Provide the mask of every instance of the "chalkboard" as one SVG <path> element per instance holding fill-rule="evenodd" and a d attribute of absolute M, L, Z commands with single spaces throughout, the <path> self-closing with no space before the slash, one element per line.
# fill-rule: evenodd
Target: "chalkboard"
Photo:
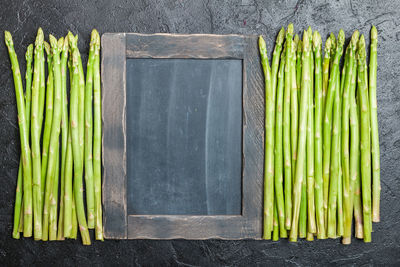
<path fill-rule="evenodd" d="M 232 59 L 126 59 L 126 87 L 127 167 L 127 202 L 128 214 L 142 215 L 241 215 L 242 125 L 242 60 Z"/>
<path fill-rule="evenodd" d="M 102 37 L 102 63 L 103 175 L 103 221 L 105 237 L 119 239 L 173 239 L 177 238 L 192 239 L 260 239 L 262 234 L 264 118 L 264 79 L 261 69 L 257 44 L 258 36 L 199 34 L 165 34 L 105 33 Z"/>

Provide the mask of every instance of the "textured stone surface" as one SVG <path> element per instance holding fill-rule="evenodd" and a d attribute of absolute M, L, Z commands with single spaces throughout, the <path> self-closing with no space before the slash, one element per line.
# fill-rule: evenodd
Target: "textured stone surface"
<path fill-rule="evenodd" d="M 73 265 L 86 264 L 163 266 L 168 265 L 265 265 L 269 264 L 290 265 L 314 265 L 318 264 L 353 265 L 400 265 L 400 259 L 400 179 L 400 82 L 398 76 L 400 69 L 400 27 L 400 1 L 363 1 L 359 0 L 315 2 L 307 1 L 281 1 L 271 2 L 247 0 L 237 1 L 181 1 L 113 1 L 103 0 L 84 3 L 76 0 L 54 1 L 40 1 L 17 0 L 0 2 L 0 30 L 9 30 L 13 35 L 17 53 L 22 62 L 24 50 L 28 44 L 34 41 L 35 32 L 40 25 L 46 34 L 65 35 L 68 29 L 79 35 L 79 45 L 85 62 L 87 57 L 90 30 L 95 27 L 101 32 L 140 32 L 144 33 L 165 32 L 177 33 L 264 34 L 270 52 L 276 35 L 280 27 L 290 22 L 294 23 L 296 31 L 309 25 L 326 37 L 330 30 L 336 33 L 342 26 L 349 38 L 354 29 L 358 29 L 369 38 L 370 24 L 376 24 L 379 34 L 378 59 L 378 98 L 381 147 L 382 211 L 382 223 L 374 224 L 373 243 L 367 244 L 356 240 L 349 246 L 340 245 L 338 240 L 290 243 L 285 240 L 280 242 L 260 241 L 187 241 L 183 240 L 167 241 L 145 240 L 95 242 L 91 247 L 82 247 L 80 240 L 48 243 L 35 242 L 31 239 L 15 240 L 11 239 L 13 206 L 19 156 L 18 126 L 12 77 L 2 32 L 0 36 L 0 244 L 0 263 L 12 265 L 41 264 Z"/>

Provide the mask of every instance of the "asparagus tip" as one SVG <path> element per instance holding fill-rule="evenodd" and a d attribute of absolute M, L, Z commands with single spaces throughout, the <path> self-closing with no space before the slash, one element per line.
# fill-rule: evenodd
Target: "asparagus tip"
<path fill-rule="evenodd" d="M 5 33 L 5 41 L 7 46 L 13 46 L 13 42 L 11 33 L 8 31 L 3 32 Z"/>
<path fill-rule="evenodd" d="M 58 49 L 58 41 L 54 36 L 50 34 L 49 37 L 50 44 L 52 48 L 56 48 L 57 47 Z"/>
<path fill-rule="evenodd" d="M 296 34 L 293 40 L 293 42 L 297 45 L 299 40 L 299 36 L 300 35 Z"/>
<path fill-rule="evenodd" d="M 363 33 L 360 37 L 359 41 L 358 42 L 358 56 L 360 60 L 363 60 L 364 59 L 366 54 L 365 47 L 365 39 Z"/>
<path fill-rule="evenodd" d="M 312 41 L 313 39 L 313 45 L 314 49 L 320 48 L 322 40 L 321 41 L 321 37 L 318 31 L 314 31 Z"/>
<path fill-rule="evenodd" d="M 330 37 L 328 37 L 325 43 L 325 53 L 330 53 L 330 51 L 332 47 L 332 41 Z"/>
<path fill-rule="evenodd" d="M 49 56 L 51 53 L 51 48 L 49 43 L 45 41 L 44 42 L 44 47 L 47 55 Z"/>
<path fill-rule="evenodd" d="M 64 41 L 64 37 L 61 37 L 58 41 L 58 49 L 61 50 L 62 50 L 63 45 Z"/>
<path fill-rule="evenodd" d="M 303 51 L 306 52 L 309 50 L 310 43 L 309 39 L 309 35 L 308 31 L 305 30 L 303 36 Z"/>
<path fill-rule="evenodd" d="M 99 34 L 97 30 L 95 29 L 93 29 L 91 35 L 91 39 L 90 46 L 97 45 L 99 42 L 98 43 L 99 39 Z"/>
<path fill-rule="evenodd" d="M 31 62 L 32 61 L 33 53 L 33 44 L 29 44 L 31 45 L 28 45 L 27 50 L 25 56 L 25 58 L 27 62 Z"/>
<path fill-rule="evenodd" d="M 373 25 L 371 29 L 371 39 L 376 40 L 377 38 L 377 30 L 375 26 Z"/>
<path fill-rule="evenodd" d="M 41 27 L 40 26 L 37 33 L 36 42 L 35 40 L 35 45 L 38 46 L 43 45 L 44 37 L 43 31 Z"/>
<path fill-rule="evenodd" d="M 287 28 L 287 34 L 289 34 L 291 36 L 293 34 L 294 28 L 292 23 L 290 23 Z"/>
<path fill-rule="evenodd" d="M 307 30 L 309 40 L 310 39 L 312 38 L 312 34 L 313 32 L 311 26 L 309 26 Z"/>
<path fill-rule="evenodd" d="M 359 37 L 359 32 L 357 29 L 353 34 L 351 40 L 351 44 L 354 48 L 355 46 L 356 48 L 357 44 Z"/>
<path fill-rule="evenodd" d="M 64 44 L 63 42 L 62 50 L 68 50 L 69 41 L 69 37 L 67 34 L 64 39 Z"/>
<path fill-rule="evenodd" d="M 303 44 L 302 40 L 299 39 L 298 42 L 297 51 L 302 52 L 303 45 L 302 42 Z"/>
<path fill-rule="evenodd" d="M 261 35 L 259 37 L 259 46 L 260 52 L 262 52 L 266 53 L 266 45 L 265 41 Z"/>
<path fill-rule="evenodd" d="M 283 42 L 285 35 L 285 29 L 282 27 L 278 34 L 276 41 L 276 44 L 281 45 Z"/>
<path fill-rule="evenodd" d="M 343 30 L 344 29 L 340 29 L 338 36 L 338 41 L 337 39 L 338 45 L 339 46 L 343 46 L 343 45 L 345 41 L 345 34 Z"/>
<path fill-rule="evenodd" d="M 332 32 L 329 37 L 331 41 L 331 49 L 333 52 L 336 48 L 337 43 L 336 42 L 336 38 L 334 34 Z"/>

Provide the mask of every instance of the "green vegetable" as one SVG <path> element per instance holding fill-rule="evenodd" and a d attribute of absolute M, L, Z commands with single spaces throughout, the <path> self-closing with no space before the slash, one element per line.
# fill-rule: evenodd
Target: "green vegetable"
<path fill-rule="evenodd" d="M 324 213 L 323 204 L 323 189 L 322 166 L 322 125 L 323 103 L 324 96 L 323 89 L 323 77 L 321 55 L 321 37 L 318 31 L 315 31 L 313 35 L 313 44 L 315 63 L 315 118 L 314 125 L 315 131 L 314 135 L 315 141 L 314 152 L 315 168 L 315 200 L 317 235 L 318 239 L 326 239 L 326 233 Z M 328 65 L 329 67 L 329 60 Z"/>
<path fill-rule="evenodd" d="M 24 237 L 28 237 L 32 236 L 32 165 L 31 152 L 29 142 L 29 135 L 26 123 L 26 116 L 23 88 L 19 65 L 16 53 L 15 53 L 13 41 L 10 32 L 5 31 L 5 42 L 7 46 L 12 68 L 14 83 L 18 115 L 18 119 L 21 147 L 21 154 L 23 169 L 22 168 L 23 178 L 23 188 L 24 224 L 24 231 L 23 233 Z"/>
<path fill-rule="evenodd" d="M 76 209 L 78 222 L 83 244 L 87 245 L 91 244 L 86 219 L 83 198 L 83 187 L 82 182 L 83 166 L 81 158 L 82 155 L 80 145 L 79 126 L 78 122 L 80 85 L 79 81 L 80 79 L 78 57 L 79 52 L 76 46 L 76 40 L 73 36 L 69 36 L 70 46 L 72 50 L 72 60 L 73 80 L 71 88 L 70 103 L 70 123 L 72 138 L 72 147 L 74 163 L 74 193 L 76 205 Z"/>
<path fill-rule="evenodd" d="M 376 89 L 377 71 L 377 30 L 375 26 L 372 26 L 371 31 L 370 59 L 369 72 L 369 99 L 370 113 L 371 139 L 372 165 L 373 183 L 372 194 L 373 198 L 372 209 L 372 222 L 380 222 L 380 193 L 381 189 L 380 180 L 380 160 L 379 137 L 377 111 Z"/>
<path fill-rule="evenodd" d="M 301 195 L 303 180 L 307 178 L 304 177 L 306 165 L 306 135 L 307 121 L 308 101 L 309 101 L 308 97 L 310 82 L 310 77 L 309 68 L 303 68 L 302 72 L 301 89 L 301 96 L 299 114 L 298 146 L 297 153 L 298 151 L 296 166 L 296 168 L 293 192 L 293 210 L 292 225 L 290 235 L 290 241 L 295 242 L 297 241 L 298 230 L 298 226 L 300 209 Z M 304 31 L 303 38 L 303 51 L 302 66 L 309 66 L 310 54 L 310 44 L 308 39 L 308 35 L 306 31 Z"/>
<path fill-rule="evenodd" d="M 372 231 L 370 222 L 371 220 L 371 164 L 370 133 L 370 124 L 369 120 L 370 118 L 368 98 L 368 86 L 366 83 L 366 69 L 365 67 L 366 63 L 365 40 L 362 34 L 358 43 L 358 88 L 360 111 L 360 137 L 361 159 L 361 174 L 362 196 L 363 214 L 364 236 L 364 242 L 371 242 L 371 231 Z"/>
<path fill-rule="evenodd" d="M 260 36 L 259 39 L 259 47 L 265 82 L 265 146 L 264 180 L 264 217 L 263 221 L 264 225 L 263 236 L 264 239 L 271 239 L 271 233 L 273 229 L 273 214 L 274 192 L 273 188 L 274 168 L 274 104 L 274 98 L 272 88 L 271 75 L 266 48 L 265 40 Z"/>
<path fill-rule="evenodd" d="M 97 30 L 93 30 L 91 35 L 94 35 L 96 42 L 94 54 L 95 54 L 93 69 L 93 89 L 94 117 L 94 121 L 93 156 L 94 154 L 93 162 L 93 166 L 94 170 L 93 174 L 94 180 L 94 184 L 96 220 L 96 231 L 95 235 L 97 240 L 103 241 L 102 211 L 101 182 L 101 138 L 102 134 L 101 107 L 101 97 L 100 74 L 100 37 Z"/>
<path fill-rule="evenodd" d="M 283 106 L 283 151 L 284 173 L 284 190 L 285 212 L 285 229 L 290 230 L 291 225 L 292 207 L 292 190 L 291 167 L 291 143 L 290 145 L 291 137 L 290 119 L 291 103 L 291 91 L 292 87 L 291 80 L 291 73 L 295 70 L 291 68 L 294 67 L 293 63 L 294 45 L 292 40 L 293 30 L 293 24 L 289 24 L 286 34 L 286 43 L 285 64 L 285 68 L 284 79 L 285 83 L 284 87 Z"/>
<path fill-rule="evenodd" d="M 281 58 L 278 75 L 278 84 L 276 94 L 276 108 L 275 131 L 275 141 L 274 168 L 275 196 L 275 205 L 277 209 L 278 219 L 279 223 L 280 235 L 282 238 L 286 238 L 285 219 L 285 206 L 283 192 L 283 157 L 282 153 L 283 145 L 282 134 L 283 128 L 282 124 L 283 116 L 283 102 L 284 80 L 285 61 L 286 47 L 281 55 Z"/>

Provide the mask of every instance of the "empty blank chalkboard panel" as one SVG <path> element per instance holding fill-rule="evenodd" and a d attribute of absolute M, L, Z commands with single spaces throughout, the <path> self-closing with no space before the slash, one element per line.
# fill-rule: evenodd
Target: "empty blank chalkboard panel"
<path fill-rule="evenodd" d="M 126 90 L 127 194 L 127 207 L 129 215 L 240 215 L 242 198 L 242 59 L 162 59 L 136 58 L 126 60 Z"/>

